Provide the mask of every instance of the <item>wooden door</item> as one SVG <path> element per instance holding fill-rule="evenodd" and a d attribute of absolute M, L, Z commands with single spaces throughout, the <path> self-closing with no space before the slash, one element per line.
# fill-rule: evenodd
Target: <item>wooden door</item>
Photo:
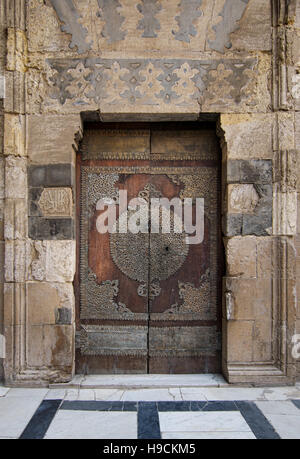
<path fill-rule="evenodd" d="M 78 286 L 76 368 L 78 373 L 92 374 L 99 373 L 215 373 L 220 371 L 220 317 L 222 261 L 220 222 L 220 192 L 219 149 L 214 129 L 209 126 L 166 124 L 157 125 L 112 125 L 91 126 L 86 130 L 78 164 L 78 184 L 80 199 L 78 207 L 80 214 L 78 266 Z M 119 191 L 127 191 L 128 201 L 139 197 L 150 203 L 152 198 L 178 198 L 182 201 L 187 198 L 203 198 L 205 214 L 204 221 L 204 241 L 199 245 L 187 245 L 186 233 L 176 234 L 171 226 L 171 233 L 151 233 L 150 212 L 148 231 L 136 234 L 129 231 L 99 234 L 96 221 L 103 211 L 96 209 L 99 199 L 110 198 L 116 202 L 117 229 L 124 209 L 120 211 Z M 133 210 L 128 210 L 127 219 L 133 214 Z"/>

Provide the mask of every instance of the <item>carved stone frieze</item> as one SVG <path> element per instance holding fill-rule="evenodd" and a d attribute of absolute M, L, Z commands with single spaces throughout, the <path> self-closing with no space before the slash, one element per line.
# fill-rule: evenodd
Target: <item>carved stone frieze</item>
<path fill-rule="evenodd" d="M 195 26 L 197 19 L 203 15 L 203 11 L 200 10 L 203 0 L 181 0 L 180 5 L 179 3 L 180 12 L 179 16 L 176 16 L 175 19 L 178 24 L 178 31 L 173 30 L 172 32 L 176 40 L 185 42 L 190 43 L 190 37 L 197 36 L 197 30 Z"/>
<path fill-rule="evenodd" d="M 140 20 L 138 24 L 138 29 L 143 31 L 142 37 L 149 38 L 153 38 L 157 37 L 156 31 L 159 31 L 161 27 L 156 15 L 162 8 L 162 6 L 159 1 L 155 0 L 142 0 L 137 6 L 138 11 L 143 15 L 143 19 Z"/>
<path fill-rule="evenodd" d="M 231 48 L 232 44 L 230 39 L 231 34 L 240 28 L 240 22 L 246 10 L 249 0 L 225 0 L 216 4 L 212 2 L 206 2 L 202 0 L 169 0 L 165 2 L 158 0 L 138 0 L 134 1 L 122 0 L 88 0 L 84 2 L 77 0 L 50 0 L 59 20 L 61 31 L 71 35 L 69 47 L 72 49 L 77 48 L 79 55 L 99 46 L 97 39 L 108 45 L 125 42 L 132 45 L 131 38 L 138 38 L 142 40 L 156 39 L 165 40 L 172 44 L 177 42 L 190 43 L 193 37 L 199 37 L 203 40 L 203 26 L 206 31 L 204 38 L 207 48 L 222 53 Z M 95 23 L 100 28 L 95 31 Z"/>
<path fill-rule="evenodd" d="M 249 58 L 241 60 L 231 59 L 212 60 L 146 59 L 121 59 L 117 60 L 94 58 L 87 59 L 48 59 L 46 72 L 48 76 L 41 81 L 40 93 L 43 93 L 45 107 L 53 105 L 55 100 L 62 106 L 83 107 L 101 103 L 113 105 L 123 103 L 153 106 L 163 104 L 168 105 L 172 104 L 178 107 L 193 105 L 197 99 L 200 103 L 204 98 L 210 104 L 225 104 L 234 101 L 238 104 L 254 96 L 248 88 L 255 81 L 257 74 L 257 58 Z M 36 94 L 30 93 L 29 98 L 34 98 Z"/>

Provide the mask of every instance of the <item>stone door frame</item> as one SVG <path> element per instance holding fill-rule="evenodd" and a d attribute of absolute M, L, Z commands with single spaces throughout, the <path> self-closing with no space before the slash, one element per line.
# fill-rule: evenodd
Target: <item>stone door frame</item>
<path fill-rule="evenodd" d="M 297 206 L 296 154 L 293 141 L 282 134 L 287 130 L 294 132 L 293 113 L 288 113 L 287 90 L 288 85 L 285 29 L 288 23 L 286 17 L 289 1 L 274 0 L 274 48 L 273 111 L 266 114 L 219 114 L 218 127 L 222 150 L 224 207 L 223 212 L 223 225 L 227 271 L 223 289 L 223 374 L 230 383 L 265 384 L 293 384 L 296 376 L 296 363 L 291 354 L 291 339 L 296 331 L 296 253 L 294 243 L 296 232 Z M 33 224 L 29 200 L 34 181 L 46 179 L 48 187 L 60 187 L 75 194 L 74 166 L 79 142 L 82 137 L 82 120 L 80 115 L 55 115 L 42 117 L 52 134 L 56 159 L 50 164 L 40 164 L 37 175 L 32 174 L 27 154 L 36 140 L 42 151 L 44 144 L 40 129 L 34 130 L 35 116 L 26 112 L 26 75 L 20 61 L 19 45 L 25 38 L 26 20 L 23 0 L 16 0 L 7 13 L 10 39 L 9 59 L 5 76 L 7 89 L 4 105 L 4 156 L 0 159 L 5 162 L 4 227 L 5 262 L 4 275 L 4 324 L 6 343 L 6 357 L 4 361 L 5 383 L 11 386 L 46 386 L 52 382 L 66 382 L 72 379 L 74 372 L 75 329 L 74 322 L 75 299 L 71 288 L 75 273 L 76 249 L 73 230 L 75 211 L 62 230 L 64 237 L 60 240 L 30 237 L 45 228 L 42 217 L 37 217 L 40 227 Z M 265 282 L 264 273 L 268 273 L 270 291 L 265 303 L 273 320 L 265 325 L 262 317 L 258 318 L 262 335 L 265 328 L 271 337 L 270 343 L 264 342 L 259 347 L 259 340 L 253 327 L 257 319 L 257 312 L 243 310 L 244 303 L 240 296 L 245 290 L 245 281 L 264 290 Z M 35 323 L 36 304 L 33 299 L 32 286 L 34 282 L 43 282 L 56 289 L 59 302 L 48 323 L 44 318 L 48 311 Z M 272 132 L 272 157 L 253 161 L 242 157 L 251 148 L 251 144 L 236 148 L 234 129 L 241 133 L 243 139 L 252 138 L 258 149 L 261 143 L 255 137 L 257 131 L 263 135 L 266 124 Z M 266 191 L 266 208 L 249 220 L 249 209 L 234 209 L 234 196 L 263 187 Z M 141 119 L 149 121 L 198 120 L 199 112 L 176 114 L 130 114 L 130 122 Z M 101 120 L 123 121 L 124 115 L 101 113 Z M 247 230 L 240 226 L 245 215 L 253 226 L 257 221 L 258 229 Z M 252 261 L 261 272 L 261 279 L 251 280 Z M 244 251 L 245 255 L 243 269 L 236 268 L 241 259 L 234 257 Z M 254 252 L 261 255 L 253 261 L 251 256 Z M 265 227 L 271 216 L 272 226 Z M 33 347 L 38 348 L 39 353 L 33 353 Z M 261 360 L 260 355 L 271 355 Z"/>
<path fill-rule="evenodd" d="M 17 386 L 46 384 L 52 381 L 69 381 L 74 374 L 74 352 L 75 348 L 74 311 L 71 319 L 66 326 L 71 328 L 71 334 L 64 344 L 67 355 L 67 365 L 61 369 L 58 361 L 57 366 L 35 368 L 28 365 L 27 361 L 30 342 L 30 325 L 28 321 L 28 311 L 30 307 L 28 296 L 28 280 L 32 274 L 28 268 L 28 260 L 32 247 L 44 254 L 46 258 L 51 259 L 51 246 L 58 245 L 56 250 L 60 250 L 63 244 L 68 262 L 75 264 L 75 241 L 58 241 L 34 242 L 27 238 L 27 189 L 27 179 L 30 191 L 31 179 L 27 177 L 26 158 L 8 156 L 6 160 L 6 225 L 10 222 L 14 223 L 14 239 L 7 238 L 5 244 L 5 305 L 7 356 L 5 363 L 5 376 L 7 384 Z M 294 291 L 296 282 L 291 274 L 295 265 L 295 253 L 292 242 L 293 236 L 276 234 L 270 237 L 273 272 L 272 289 L 272 315 L 274 319 L 272 327 L 272 353 L 274 357 L 271 362 L 230 362 L 236 346 L 240 346 L 241 334 L 237 331 L 245 323 L 239 319 L 238 287 L 233 286 L 237 275 L 230 276 L 232 252 L 232 248 L 225 237 L 225 256 L 228 276 L 223 279 L 223 337 L 222 352 L 223 374 L 230 383 L 273 384 L 284 384 L 293 383 L 295 376 L 295 365 L 290 355 L 288 338 L 294 333 L 295 320 Z M 229 234 L 234 214 L 230 214 L 230 186 L 243 187 L 244 183 L 237 183 L 235 178 L 231 178 L 236 165 L 227 160 L 230 146 L 226 141 L 226 127 L 221 125 L 225 115 L 220 115 L 218 123 L 218 133 L 220 137 L 222 150 L 223 178 L 223 228 Z M 286 230 L 289 209 L 284 206 L 285 202 L 281 193 L 276 191 L 278 184 L 274 183 L 273 221 Z M 73 124 L 74 150 L 73 157 L 74 161 L 83 130 L 78 128 L 80 121 L 79 116 Z M 235 238 L 241 250 L 246 249 L 250 241 L 257 239 L 253 236 L 243 236 Z M 285 171 L 290 164 L 291 154 L 281 155 L 281 166 Z M 52 266 L 43 267 L 43 260 L 39 259 L 35 269 L 57 269 L 55 258 Z M 72 282 L 75 268 L 66 274 L 65 282 Z M 243 345 L 252 349 L 253 342 L 244 338 Z M 152 115 L 149 120 L 157 120 L 157 116 Z M 50 167 L 63 167 L 45 165 L 45 170 Z M 16 188 L 16 174 L 18 178 L 18 187 Z M 67 189 L 69 180 L 63 185 Z M 281 180 L 289 179 L 285 175 Z M 74 181 L 71 185 L 74 191 Z"/>

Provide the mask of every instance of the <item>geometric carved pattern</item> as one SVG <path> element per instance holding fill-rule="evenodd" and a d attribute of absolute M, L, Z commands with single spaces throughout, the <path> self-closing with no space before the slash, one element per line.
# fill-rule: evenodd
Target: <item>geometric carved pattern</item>
<path fill-rule="evenodd" d="M 190 43 L 190 36 L 197 36 L 197 30 L 194 25 L 194 23 L 197 19 L 203 15 L 203 12 L 199 9 L 202 3 L 202 0 L 181 0 L 180 5 L 179 4 L 181 10 L 180 15 L 175 18 L 178 24 L 179 30 L 177 31 L 172 30 L 172 32 L 176 40 L 185 42 Z"/>
<path fill-rule="evenodd" d="M 141 0 L 142 3 L 138 4 L 137 7 L 138 11 L 143 15 L 143 19 L 140 20 L 137 28 L 144 31 L 142 37 L 149 38 L 153 38 L 157 37 L 156 31 L 159 31 L 161 27 L 159 22 L 155 16 L 162 8 L 160 2 L 156 0 Z"/>
<path fill-rule="evenodd" d="M 83 106 L 92 104 L 90 102 L 117 104 L 124 102 L 132 104 L 146 105 L 161 104 L 167 105 L 171 103 L 179 107 L 195 103 L 195 96 L 200 102 L 204 96 L 213 103 L 219 103 L 215 99 L 216 86 L 220 85 L 220 103 L 237 99 L 246 101 L 251 95 L 248 87 L 252 82 L 257 61 L 255 57 L 242 60 L 232 59 L 223 59 L 206 61 L 195 60 L 169 59 L 120 59 L 116 60 L 96 58 L 86 59 L 48 59 L 47 63 L 50 67 L 48 85 L 45 89 L 46 98 L 58 100 L 63 106 L 68 100 L 74 107 L 78 105 Z"/>

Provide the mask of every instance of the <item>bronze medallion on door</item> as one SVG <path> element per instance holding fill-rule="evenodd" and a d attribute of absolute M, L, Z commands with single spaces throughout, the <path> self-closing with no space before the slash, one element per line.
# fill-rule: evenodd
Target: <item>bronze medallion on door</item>
<path fill-rule="evenodd" d="M 163 124 L 144 125 L 91 125 L 86 129 L 78 162 L 78 187 L 80 220 L 78 226 L 77 324 L 76 341 L 76 372 L 85 374 L 196 373 L 216 373 L 221 371 L 221 302 L 222 248 L 220 222 L 220 152 L 214 128 L 209 125 L 191 124 Z M 175 225 L 182 217 L 171 204 L 168 209 L 170 218 L 169 232 L 151 226 L 151 202 L 172 202 L 192 202 L 191 216 L 195 219 L 195 204 L 197 199 L 204 201 L 203 224 L 203 237 L 200 243 L 190 243 L 184 227 L 179 232 Z M 144 231 L 136 232 L 128 230 L 128 223 L 136 217 L 136 210 L 120 201 L 125 195 L 127 204 L 137 199 L 149 204 L 144 220 Z M 116 225 L 106 232 L 99 232 L 99 222 L 108 208 L 99 206 L 99 202 L 114 204 Z M 157 218 L 162 222 L 161 207 Z"/>

